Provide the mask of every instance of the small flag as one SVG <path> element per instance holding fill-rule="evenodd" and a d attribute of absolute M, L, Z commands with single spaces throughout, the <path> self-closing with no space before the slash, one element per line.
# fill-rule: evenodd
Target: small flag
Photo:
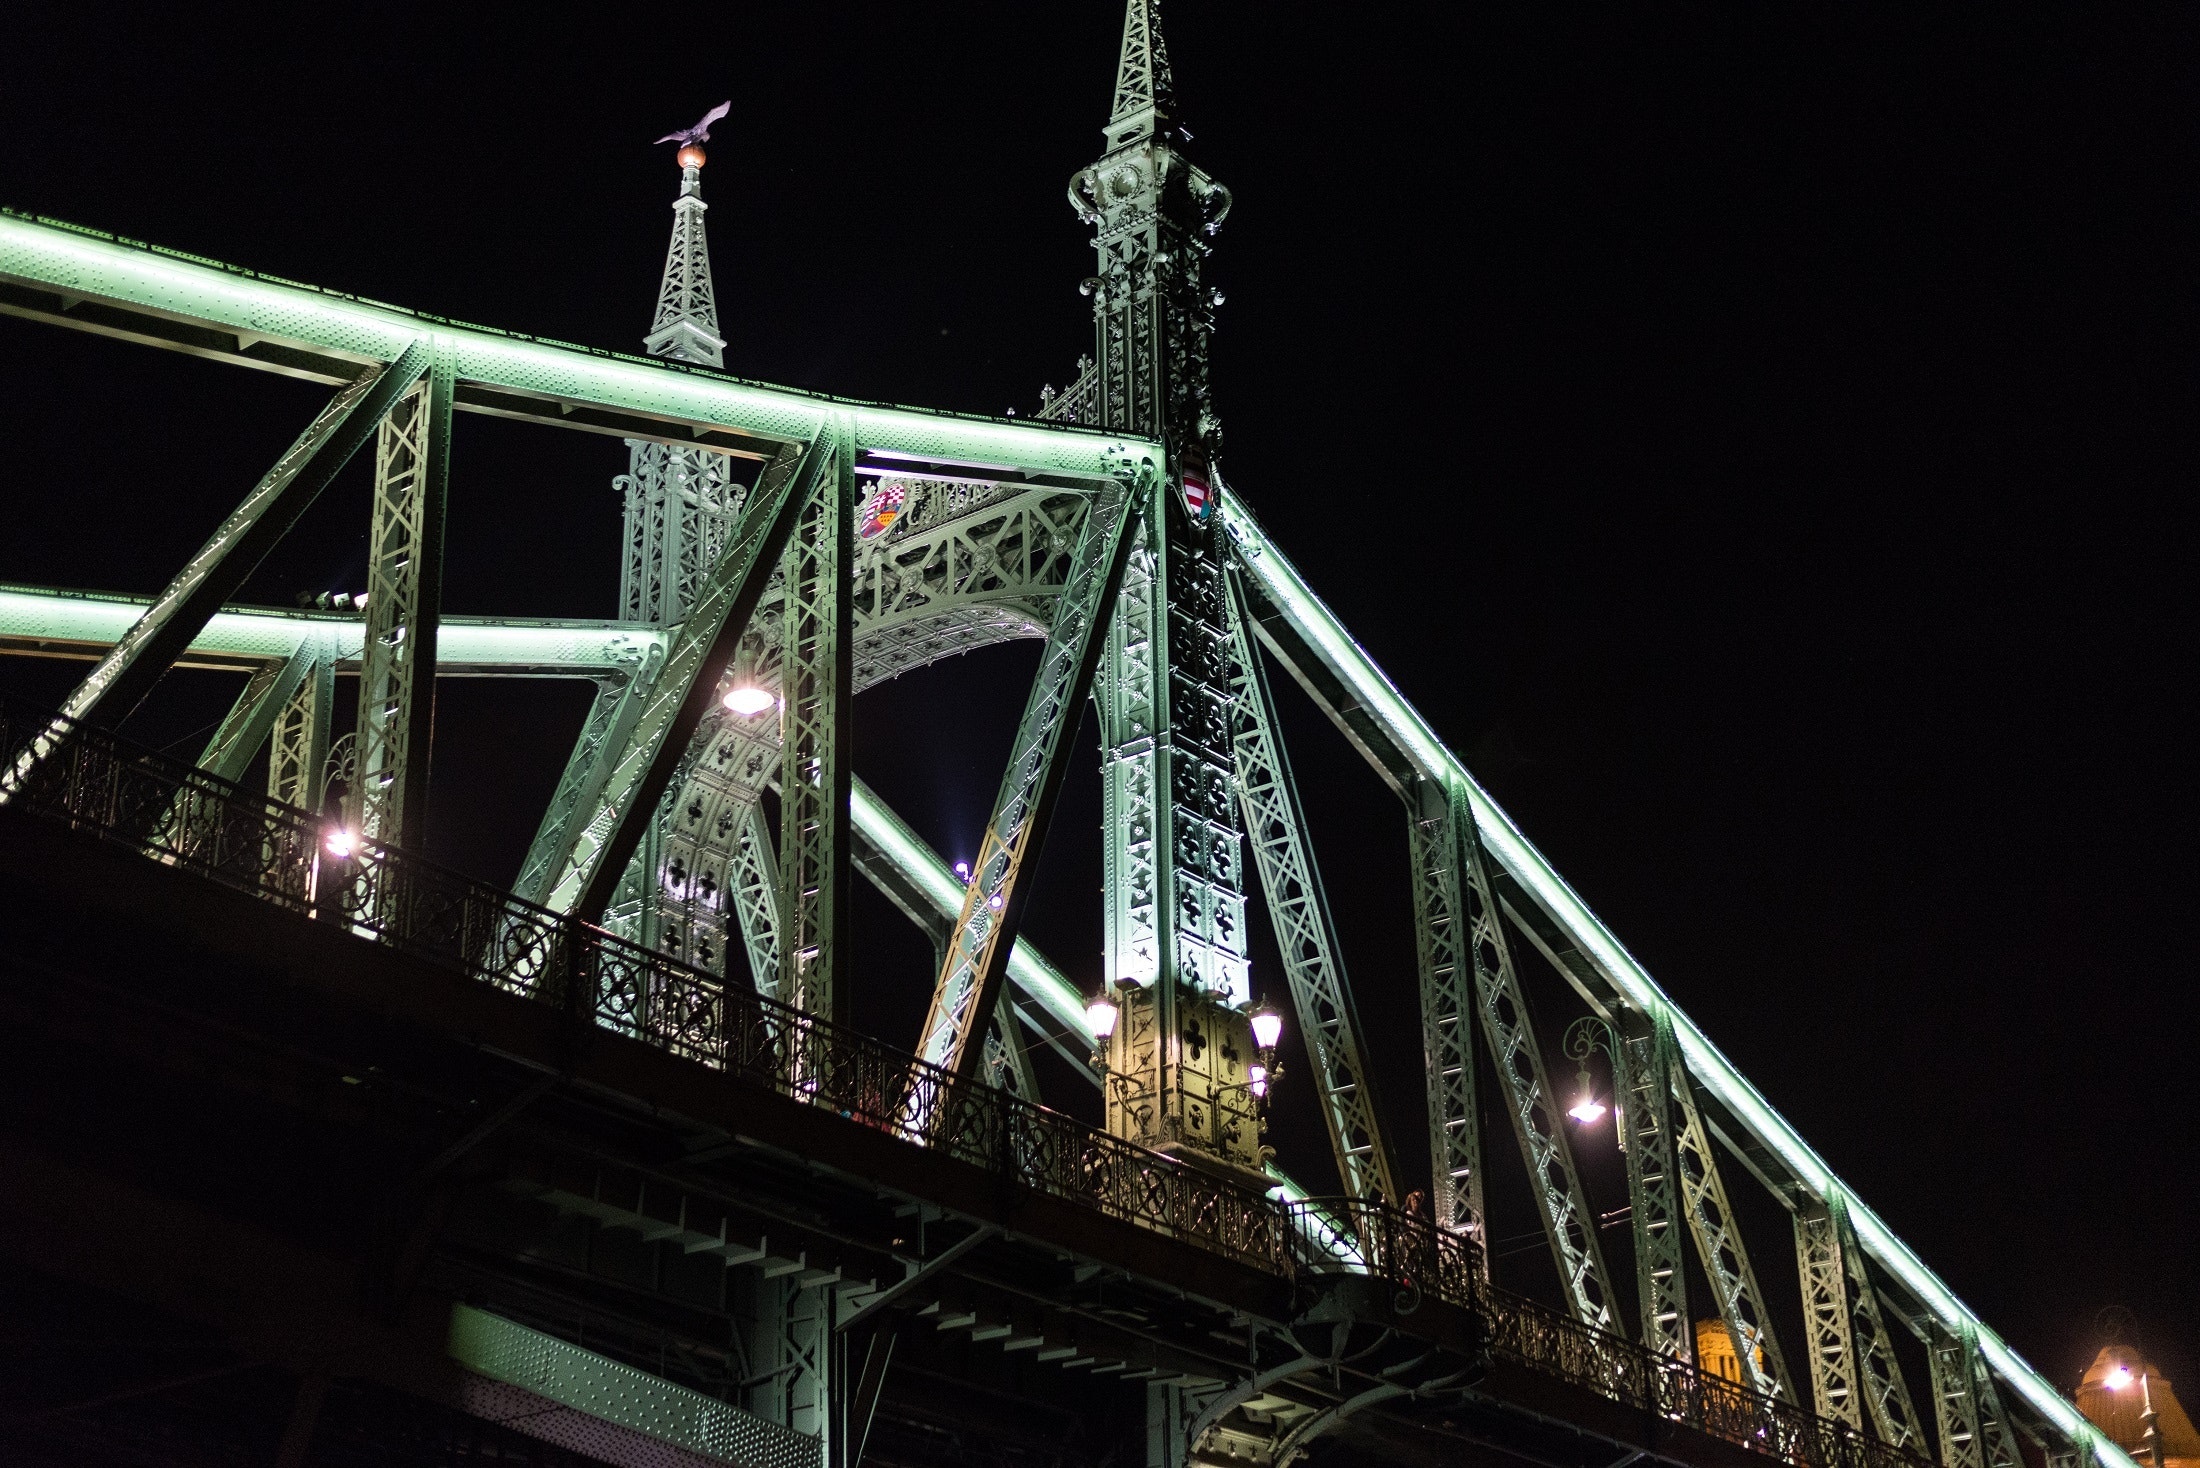
<path fill-rule="evenodd" d="M 899 484 L 881 481 L 859 512 L 859 537 L 868 540 L 883 534 L 901 514 L 906 497 L 906 490 Z"/>
<path fill-rule="evenodd" d="M 1188 461 L 1182 475 L 1182 491 L 1187 508 L 1194 522 L 1203 522 L 1211 509 L 1211 495 L 1208 471 L 1204 464 Z"/>

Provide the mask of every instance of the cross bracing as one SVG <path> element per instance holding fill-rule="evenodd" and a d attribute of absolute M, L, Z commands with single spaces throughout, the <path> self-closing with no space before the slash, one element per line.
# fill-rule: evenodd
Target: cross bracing
<path fill-rule="evenodd" d="M 307 803 L 321 776 L 329 679 L 352 672 L 368 687 L 351 783 L 424 790 L 424 717 L 435 677 L 507 673 L 591 677 L 600 691 L 521 882 L 560 909 L 612 916 L 708 977 L 748 981 L 822 1021 L 855 983 L 839 887 L 858 869 L 956 939 L 935 991 L 951 1038 L 931 1054 L 969 1057 L 1028 1096 L 1017 1012 L 1077 1031 L 1084 996 L 1016 939 L 1018 846 L 1085 696 L 1072 641 L 1108 639 L 1094 683 L 1110 765 L 1110 978 L 1229 1008 L 1249 998 L 1240 818 L 1253 822 L 1265 879 L 1286 899 L 1307 1013 L 1350 997 L 1319 902 L 1309 835 L 1276 784 L 1283 750 L 1232 748 L 1237 708 L 1270 660 L 1294 678 L 1410 805 L 1423 902 L 1425 991 L 1449 995 L 1430 1054 L 1470 1080 L 1477 1030 L 1523 1152 L 1572 1312 L 1594 1324 L 1618 1318 L 1512 955 L 1522 938 L 1623 1035 L 1650 1088 L 1628 1083 L 1635 1143 L 1630 1204 L 1675 1243 L 1677 1192 L 1745 1361 L 1770 1393 L 1794 1397 L 1719 1169 L 1734 1160 L 1797 1217 L 1815 1405 L 1888 1441 L 1918 1436 L 1881 1320 L 1891 1312 L 1927 1341 L 1944 1461 L 1999 1465 L 2013 1456 L 2010 1405 L 2112 1468 L 2125 1462 L 1940 1283 L 1765 1102 L 1595 919 L 1308 588 L 1214 468 L 1222 440 L 1205 379 L 1213 305 L 1200 269 L 1230 195 L 1183 159 L 1156 5 L 1131 0 L 1106 156 L 1073 184 L 1072 203 L 1096 228 L 1096 359 L 1038 423 L 938 414 L 773 388 L 684 363 L 622 357 L 443 321 L 19 216 L 0 216 L 0 310 L 329 383 L 339 396 L 255 493 L 275 505 L 379 432 L 377 574 L 364 619 L 218 609 L 223 578 L 194 571 L 155 604 L 0 590 L 0 648 L 99 660 L 86 709 L 137 659 L 143 686 L 170 665 L 240 667 L 254 679 L 204 757 L 220 773 L 271 746 L 270 789 Z M 433 571 L 450 411 L 481 412 L 628 438 L 659 473 L 641 497 L 669 518 L 641 540 L 623 624 L 474 623 L 441 617 Z M 977 883 L 959 882 L 853 779 L 845 748 L 848 700 L 875 680 L 1013 636 L 1050 642 Z M 654 353 L 712 359 L 720 352 L 695 179 L 688 178 L 667 271 L 684 293 L 650 339 Z M 1445 1225 L 1476 1224 L 1480 1118 L 1467 1095 L 1432 1085 L 1426 1133 Z M 1353 1064 L 1321 1061 L 1339 1167 L 1362 1193 L 1385 1190 L 1357 1120 Z M 1684 1295 L 1669 1251 L 1641 1268 L 1645 1344 L 1669 1358 L 1685 1351 Z M 1121 591 L 1085 608 L 1095 524 L 1113 495 L 1138 500 Z M 783 699 L 768 734 L 733 731 L 715 707 L 735 666 Z M 906 508 L 884 535 L 857 534 L 858 506 L 890 484 Z M 1287 1453 L 1346 1409 L 1337 1403 L 1264 1440 Z M 419 802 L 408 794 L 379 819 L 359 808 L 370 834 L 413 827 Z M 194 565 L 219 568 L 252 531 L 243 527 Z M 1368 1265 L 1378 1250 L 1330 1228 L 1336 1249 Z M 1200 1429 L 1251 1443 L 1243 1415 Z M 778 790 L 778 830 L 759 815 L 765 790 Z M 660 997 L 633 993 L 633 1032 Z M 991 1002 L 1005 978 L 1030 1004 Z M 0 803 L 29 787 L 12 767 Z M 786 1085 L 826 1084 L 797 1065 Z"/>

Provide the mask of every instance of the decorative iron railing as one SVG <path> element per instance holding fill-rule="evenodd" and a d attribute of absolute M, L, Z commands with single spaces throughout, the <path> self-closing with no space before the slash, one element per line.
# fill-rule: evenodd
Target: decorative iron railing
<path fill-rule="evenodd" d="M 1285 1202 L 1138 1147 L 1069 1117 L 949 1072 L 409 853 L 371 840 L 347 838 L 313 815 L 61 716 L 8 701 L 0 704 L 0 806 L 44 818 L 529 998 L 557 1005 L 578 1018 L 1011 1179 L 1016 1185 L 1155 1230 L 1281 1277 L 1371 1274 L 1396 1289 L 1395 1309 L 1409 1314 L 1430 1298 L 1479 1316 L 1494 1355 L 1803 1468 L 1915 1468 L 1929 1461 L 1485 1284 L 1477 1245 L 1416 1215 L 1356 1198 Z"/>

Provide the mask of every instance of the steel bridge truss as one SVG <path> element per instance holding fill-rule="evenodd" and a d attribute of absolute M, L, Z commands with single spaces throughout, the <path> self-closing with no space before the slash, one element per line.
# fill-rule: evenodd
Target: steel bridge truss
<path fill-rule="evenodd" d="M 333 677 L 356 671 L 363 688 L 344 817 L 366 836 L 406 840 L 422 821 L 434 678 L 491 670 L 595 679 L 598 692 L 516 886 L 557 913 L 613 920 L 650 945 L 828 1025 L 848 998 L 846 880 L 860 869 L 933 934 L 942 954 L 921 1056 L 1034 1094 L 1025 1030 L 1081 1061 L 1081 994 L 1014 934 L 1029 872 L 1085 697 L 1100 703 L 1110 782 L 1110 966 L 1164 965 L 1225 993 L 1246 989 L 1238 820 L 1245 822 L 1346 1191 L 1385 1200 L 1427 1165 L 1442 1233 L 1487 1232 L 1473 1030 L 1523 1158 L 1569 1314 L 1604 1331 L 1621 1318 L 1513 953 L 1524 938 L 1614 1027 L 1643 1345 L 1679 1359 L 1691 1350 L 1678 1238 L 1684 1216 L 1749 1380 L 1769 1397 L 1797 1398 L 1721 1170 L 1723 1149 L 1793 1214 L 1816 1411 L 1898 1445 L 1925 1445 L 1885 1321 L 1892 1314 L 1926 1344 L 1941 1460 L 1952 1468 L 2016 1468 L 2020 1430 L 2119 1468 L 2128 1463 L 1970 1313 L 1836 1177 L 1624 952 L 1353 641 L 1218 478 L 1210 544 L 1161 527 L 1177 464 L 1157 437 L 1075 427 L 1081 417 L 1149 421 L 1151 388 L 1105 351 L 1036 425 L 859 405 L 740 382 L 682 364 L 598 354 L 439 322 L 16 216 L 0 216 L 0 310 L 334 384 L 335 397 L 171 584 L 146 604 L 0 587 L 0 649 L 67 653 L 94 662 L 63 711 L 76 720 L 119 721 L 171 665 L 244 667 L 253 676 L 202 757 L 224 779 L 269 748 L 269 790 L 286 805 L 321 808 Z M 717 491 L 703 565 L 677 612 L 622 624 L 484 624 L 440 617 L 440 538 L 455 411 L 479 412 L 630 438 Z M 1266 661 L 1288 672 L 1406 802 L 1428 1073 L 1427 1163 L 1391 1150 L 1267 680 Z M 855 779 L 847 761 L 850 701 L 877 679 L 1010 636 L 1047 640 L 972 881 L 961 882 Z M 249 571 L 368 437 L 378 440 L 364 618 L 222 610 Z M 815 1352 L 822 1334 L 790 1298 L 770 1352 Z M 0 776 L 0 803 L 17 795 L 56 742 L 35 738 Z M 906 507 L 889 531 L 865 539 L 858 513 L 888 485 Z M 750 680 L 772 692 L 770 710 L 736 715 L 723 694 Z M 1188 329 L 1125 310 L 1122 332 Z M 1200 177 L 1202 206 L 1217 221 L 1228 195 Z M 775 1410 L 803 1421 L 824 1403 L 790 1397 Z M 1200 741 L 1172 766 L 1158 737 Z M 1190 674 L 1173 639 L 1206 640 Z M 1154 267 L 1125 241 L 1124 278 Z M 820 1372 L 791 1356 L 790 1393 Z M 777 790 L 776 834 L 761 803 Z"/>

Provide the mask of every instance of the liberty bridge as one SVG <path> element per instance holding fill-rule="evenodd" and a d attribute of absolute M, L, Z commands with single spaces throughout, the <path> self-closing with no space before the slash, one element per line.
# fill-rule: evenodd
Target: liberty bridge
<path fill-rule="evenodd" d="M 329 386 L 327 404 L 156 597 L 0 585 L 0 650 L 90 665 L 59 709 L 9 702 L 0 721 L 0 958 L 11 992 L 0 1248 L 39 1329 L 91 1319 L 196 1344 L 191 1366 L 60 1387 L 62 1405 L 0 1428 L 23 1462 L 515 1463 L 644 1465 L 1497 1463 L 1708 1468 L 2132 1468 L 2129 1460 L 1945 1287 L 1667 997 L 1353 640 L 1229 480 L 1208 344 L 1220 298 L 1205 275 L 1233 197 L 1191 159 L 1154 0 L 1129 0 L 1101 156 L 1070 179 L 1067 204 L 1094 233 L 1093 341 L 1035 418 L 992 418 L 844 399 L 732 378 L 707 241 L 707 120 L 681 141 L 670 247 L 642 357 L 475 328 L 32 216 L 0 214 L 0 311 Z M 622 570 L 603 621 L 444 616 L 443 545 L 457 410 L 624 439 Z M 1394 794 L 1417 952 L 1421 1095 L 1390 1095 L 1373 1069 L 1276 709 L 1286 681 L 1312 699 Z M 1039 654 L 976 858 L 952 868 L 850 768 L 853 699 L 899 674 L 1019 638 Z M 582 679 L 593 702 L 517 875 L 498 887 L 421 858 L 438 678 Z M 1104 944 L 1089 993 L 1020 935 L 1043 844 L 1090 837 L 1052 826 L 1088 701 L 1100 734 Z M 366 590 L 303 610 L 240 605 L 237 592 L 350 460 L 374 470 Z M 928 1005 L 914 1034 L 860 1033 L 852 995 L 923 978 L 866 964 L 850 933 L 856 880 L 874 885 L 932 944 Z M 246 686 L 194 762 L 153 753 L 115 731 L 172 668 L 243 673 Z M 1625 1160 L 1625 1209 L 1599 1213 L 1569 1130 L 1609 1115 Z M 1558 1290 L 1538 1300 L 1492 1283 L 1492 1244 L 1525 1225 L 1548 1251 Z M 1267 1140 L 1271 1099 L 1289 1086 L 1316 1099 L 1329 1156 L 1284 1156 Z M 1506 1219 L 1487 1168 L 1518 1154 L 1532 1216 Z M 1282 972 L 1255 973 L 1249 922 L 1257 889 Z M 1527 994 L 1562 993 L 1572 1022 L 1539 1033 Z M 338 679 L 356 682 L 357 719 L 339 731 Z"/>

